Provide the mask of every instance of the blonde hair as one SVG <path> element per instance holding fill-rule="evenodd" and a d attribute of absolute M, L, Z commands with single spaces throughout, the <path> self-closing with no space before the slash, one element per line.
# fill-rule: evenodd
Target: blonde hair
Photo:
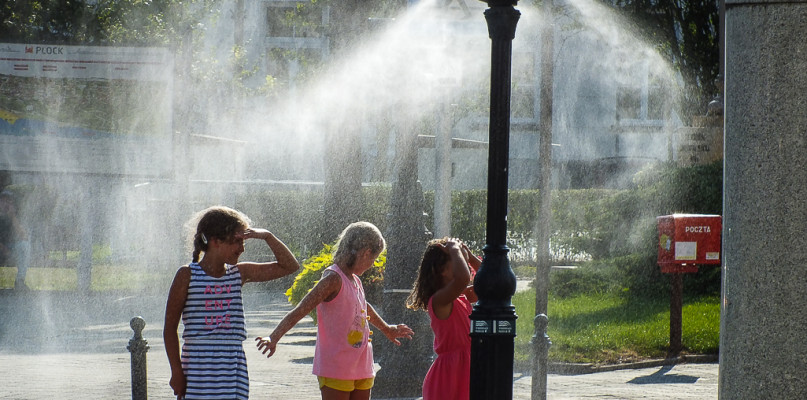
<path fill-rule="evenodd" d="M 191 220 L 190 225 L 193 225 L 193 221 L 198 221 L 192 236 L 192 262 L 198 262 L 200 254 L 208 249 L 208 244 L 211 239 L 228 240 L 232 238 L 237 231 L 247 229 L 250 225 L 251 221 L 245 214 L 231 208 L 223 206 L 213 206 L 201 211 Z"/>
<path fill-rule="evenodd" d="M 359 252 L 368 249 L 375 253 L 381 253 L 386 247 L 386 243 L 380 231 L 374 224 L 364 221 L 349 224 L 340 234 L 334 249 L 333 254 L 334 263 L 343 267 L 352 268 L 356 261 Z"/>

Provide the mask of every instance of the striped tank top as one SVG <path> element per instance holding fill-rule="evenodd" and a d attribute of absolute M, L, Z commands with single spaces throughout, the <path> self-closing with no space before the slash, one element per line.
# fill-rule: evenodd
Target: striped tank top
<path fill-rule="evenodd" d="M 247 399 L 249 394 L 249 381 L 245 356 L 242 343 L 246 338 L 243 306 L 241 294 L 241 274 L 235 265 L 225 265 L 226 272 L 220 279 L 207 275 L 198 263 L 190 263 L 191 275 L 186 302 L 182 315 L 184 328 L 183 333 L 182 365 L 186 376 L 187 386 L 185 399 Z"/>

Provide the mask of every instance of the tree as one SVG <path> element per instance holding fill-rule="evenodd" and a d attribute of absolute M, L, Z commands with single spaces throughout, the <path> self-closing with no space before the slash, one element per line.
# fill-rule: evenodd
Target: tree
<path fill-rule="evenodd" d="M 87 27 L 87 5 L 82 1 L 9 1 L 0 6 L 0 35 L 5 41 L 24 42 L 73 43 L 79 40 L 97 27 L 93 20 Z"/>
<path fill-rule="evenodd" d="M 638 32 L 649 42 L 656 46 L 661 53 L 677 68 L 683 78 L 688 90 L 684 91 L 682 105 L 683 116 L 704 115 L 707 105 L 717 93 L 716 80 L 719 70 L 719 16 L 718 3 L 714 0 L 601 0 L 607 5 L 620 11 L 628 16 L 634 21 Z"/>
<path fill-rule="evenodd" d="M 193 0 L 182 2 L 167 0 L 144 1 L 140 0 L 70 0 L 66 1 L 48 0 L 6 1 L 0 8 L 0 35 L 5 41 L 75 45 L 168 45 L 178 42 L 190 27 L 215 12 L 221 0 Z"/>

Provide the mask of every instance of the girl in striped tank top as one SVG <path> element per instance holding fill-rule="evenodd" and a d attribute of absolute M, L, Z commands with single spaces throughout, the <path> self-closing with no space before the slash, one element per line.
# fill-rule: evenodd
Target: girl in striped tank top
<path fill-rule="evenodd" d="M 246 337 L 241 289 L 243 283 L 268 281 L 288 275 L 299 269 L 299 264 L 289 249 L 268 230 L 250 227 L 249 219 L 238 211 L 221 206 L 205 209 L 197 215 L 198 221 L 193 239 L 193 263 L 178 269 L 170 289 L 166 306 L 163 337 L 171 371 L 170 385 L 178 399 L 247 399 L 249 394 L 249 381 L 245 356 L 242 344 Z M 267 263 L 239 262 L 246 239 L 263 239 L 274 253 L 277 261 Z M 180 318 L 184 326 L 182 351 L 180 355 L 178 329 Z"/>

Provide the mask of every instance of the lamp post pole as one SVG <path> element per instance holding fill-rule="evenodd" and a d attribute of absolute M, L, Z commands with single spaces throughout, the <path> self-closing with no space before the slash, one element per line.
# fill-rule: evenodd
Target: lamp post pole
<path fill-rule="evenodd" d="M 484 13 L 492 42 L 491 53 L 491 69 L 488 180 L 488 194 L 486 240 L 482 264 L 474 280 L 474 285 L 478 300 L 471 315 L 471 375 L 470 400 L 494 400 L 513 399 L 513 363 L 516 313 L 511 301 L 516 289 L 516 278 L 509 264 L 508 257 L 509 250 L 506 245 L 509 152 L 512 41 L 521 12 L 514 8 L 518 0 L 487 0 L 489 7 Z"/>

